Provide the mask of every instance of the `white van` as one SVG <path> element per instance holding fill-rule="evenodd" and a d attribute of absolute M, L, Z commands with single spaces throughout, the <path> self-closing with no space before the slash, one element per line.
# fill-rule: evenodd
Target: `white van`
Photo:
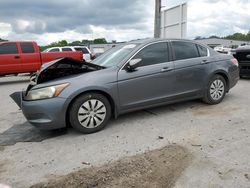
<path fill-rule="evenodd" d="M 83 59 L 87 62 L 91 62 L 94 58 L 94 56 L 88 48 L 89 47 L 83 46 L 66 46 L 62 47 L 54 47 L 46 49 L 44 52 L 59 52 L 74 51 L 81 51 L 83 54 Z"/>

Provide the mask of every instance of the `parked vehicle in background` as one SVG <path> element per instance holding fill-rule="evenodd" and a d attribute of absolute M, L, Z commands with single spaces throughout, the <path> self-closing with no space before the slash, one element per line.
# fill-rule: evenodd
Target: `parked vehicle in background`
<path fill-rule="evenodd" d="M 249 78 L 250 74 L 250 45 L 244 45 L 246 46 L 242 46 L 236 49 L 231 51 L 232 55 L 237 59 L 239 63 L 240 75 L 241 77 L 248 76 Z"/>
<path fill-rule="evenodd" d="M 216 51 L 220 53 L 226 54 L 230 54 L 230 53 L 232 49 L 232 48 L 225 46 L 219 45 L 221 46 L 217 46 L 213 49 Z"/>
<path fill-rule="evenodd" d="M 44 52 L 62 52 L 77 51 L 81 51 L 83 54 L 82 60 L 83 59 L 87 62 L 91 62 L 95 57 L 91 52 L 88 47 L 84 46 L 66 46 L 64 47 L 54 47 L 46 49 Z"/>
<path fill-rule="evenodd" d="M 30 123 L 42 129 L 53 129 L 65 127 L 67 122 L 80 132 L 85 133 L 92 133 L 100 130 L 104 128 L 112 116 L 116 117 L 122 114 L 133 111 L 186 100 L 197 99 L 203 99 L 204 102 L 210 104 L 218 104 L 224 99 L 225 95 L 231 88 L 235 86 L 239 78 L 239 73 L 237 60 L 230 55 L 219 54 L 212 49 L 208 47 L 193 41 L 184 40 L 151 39 L 149 40 L 140 40 L 120 45 L 109 50 L 90 63 L 86 63 L 80 64 L 79 62 L 67 59 L 60 59 L 44 66 L 37 76 L 35 84 L 30 85 L 26 92 L 18 92 L 11 95 L 12 97 L 22 109 L 23 113 Z"/>
<path fill-rule="evenodd" d="M 82 53 L 80 52 L 68 52 L 46 53 L 40 53 L 40 50 L 36 42 L 20 41 L 18 42 L 0 42 L 0 74 L 1 76 L 10 74 L 27 73 L 31 73 L 35 72 L 40 69 L 41 65 L 43 64 L 59 58 L 66 57 L 70 57 L 77 60 L 82 60 Z"/>

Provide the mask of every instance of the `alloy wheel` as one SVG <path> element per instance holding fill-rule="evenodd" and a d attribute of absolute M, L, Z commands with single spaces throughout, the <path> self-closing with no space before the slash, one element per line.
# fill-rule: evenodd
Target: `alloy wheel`
<path fill-rule="evenodd" d="M 217 101 L 219 100 L 224 96 L 225 88 L 223 81 L 219 79 L 217 79 L 211 84 L 210 89 L 210 95 L 213 100 Z"/>
<path fill-rule="evenodd" d="M 81 105 L 78 111 L 78 120 L 81 125 L 86 128 L 95 128 L 99 126 L 105 119 L 107 110 L 104 104 L 104 103 L 99 100 L 95 99 L 90 99 L 92 100 L 88 100 Z"/>

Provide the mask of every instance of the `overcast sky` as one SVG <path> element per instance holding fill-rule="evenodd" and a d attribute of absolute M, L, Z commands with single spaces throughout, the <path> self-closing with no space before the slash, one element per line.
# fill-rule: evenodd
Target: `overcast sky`
<path fill-rule="evenodd" d="M 41 45 L 64 39 L 71 41 L 104 37 L 110 40 L 125 41 L 133 39 L 153 37 L 154 9 L 154 0 L 43 0 L 39 1 L 35 0 L 0 0 L 0 38 L 12 40 L 36 40 Z M 250 0 L 188 0 L 188 38 L 193 38 L 197 36 L 202 36 L 206 37 L 212 35 L 224 36 L 236 32 L 241 32 L 246 33 L 250 28 Z M 162 0 L 163 5 L 172 6 L 185 0 L 166 0 Z"/>

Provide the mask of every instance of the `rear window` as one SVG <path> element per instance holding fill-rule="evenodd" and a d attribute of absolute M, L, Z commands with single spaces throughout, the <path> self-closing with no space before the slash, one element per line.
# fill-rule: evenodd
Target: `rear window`
<path fill-rule="evenodd" d="M 76 51 L 80 51 L 84 54 L 89 54 L 89 51 L 85 48 L 75 48 Z"/>
<path fill-rule="evenodd" d="M 172 42 L 174 53 L 175 51 L 175 58 L 176 60 L 180 60 L 194 58 L 199 57 L 198 48 L 197 50 L 196 44 L 189 42 L 178 41 L 174 41 Z"/>
<path fill-rule="evenodd" d="M 55 48 L 48 51 L 49 52 L 59 52 L 59 48 Z"/>
<path fill-rule="evenodd" d="M 62 51 L 72 51 L 72 49 L 70 48 L 62 48 Z"/>
<path fill-rule="evenodd" d="M 32 43 L 22 43 L 20 44 L 21 46 L 22 53 L 34 53 L 35 51 Z"/>
<path fill-rule="evenodd" d="M 18 50 L 16 44 L 14 43 L 8 43 L 4 44 L 1 44 L 0 47 L 0 54 L 18 54 Z"/>
<path fill-rule="evenodd" d="M 203 57 L 208 55 L 208 51 L 207 48 L 200 45 L 197 45 L 197 47 L 199 51 L 200 56 Z"/>

